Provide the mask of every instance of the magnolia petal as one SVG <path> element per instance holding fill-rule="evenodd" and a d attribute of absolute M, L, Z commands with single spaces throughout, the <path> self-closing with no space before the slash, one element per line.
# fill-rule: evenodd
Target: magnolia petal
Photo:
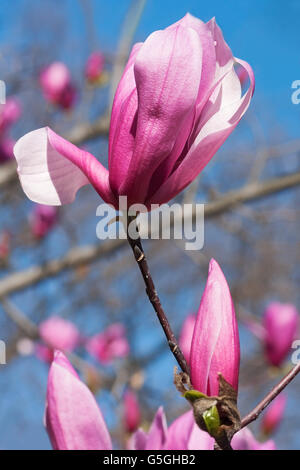
<path fill-rule="evenodd" d="M 276 450 L 275 444 L 273 440 L 269 440 L 262 443 L 256 440 L 254 436 L 250 430 L 246 426 L 233 436 L 231 443 L 233 450 Z"/>
<path fill-rule="evenodd" d="M 52 205 L 60 205 L 70 203 L 75 199 L 76 192 L 83 186 L 90 183 L 94 186 L 96 190 L 106 202 L 114 204 L 114 200 L 109 186 L 108 177 L 108 172 L 94 156 L 87 152 L 80 149 L 56 134 L 49 128 L 42 128 L 31 132 L 22 137 L 16 144 L 14 148 L 14 152 L 18 165 L 18 173 L 22 187 L 26 195 L 32 200 L 41 204 Z"/>
<path fill-rule="evenodd" d="M 109 132 L 109 178 L 112 189 L 117 192 L 126 175 L 132 154 L 134 135 L 132 135 L 131 129 L 137 109 L 137 101 L 136 86 L 134 72 L 134 65 L 136 57 L 143 43 L 136 43 L 133 47 L 121 79 L 118 85 L 113 102 Z"/>
<path fill-rule="evenodd" d="M 178 417 L 171 425 L 168 430 L 168 435 L 166 443 L 163 450 L 187 450 L 190 437 L 195 423 L 192 410 Z"/>
<path fill-rule="evenodd" d="M 151 204 L 163 203 L 167 202 L 192 182 L 208 163 L 227 138 L 233 131 L 248 108 L 254 91 L 254 76 L 251 67 L 243 61 L 236 59 L 237 62 L 244 66 L 248 73 L 250 81 L 250 85 L 248 90 L 241 99 L 236 97 L 240 86 L 237 81 L 236 73 L 233 69 L 226 75 L 217 88 L 213 97 L 214 102 L 210 101 L 206 105 L 201 116 L 201 121 L 199 125 L 200 131 L 193 143 L 188 153 L 178 167 L 152 197 L 148 203 Z M 224 93 L 222 87 L 226 86 L 226 90 L 231 89 L 232 94 Z M 230 100 L 230 95 L 233 101 Z"/>
<path fill-rule="evenodd" d="M 146 445 L 145 450 L 161 450 L 165 444 L 167 437 L 167 424 L 165 414 L 162 407 L 160 407 L 157 412 L 155 416 L 151 426 L 147 437 L 147 441 Z"/>
<path fill-rule="evenodd" d="M 50 439 L 55 450 L 111 450 L 112 446 L 110 437 L 105 423 L 103 417 L 94 397 L 86 385 L 82 383 L 66 358 L 62 353 L 57 352 L 49 372 L 47 391 L 46 420 L 46 426 Z"/>
<path fill-rule="evenodd" d="M 141 48 L 137 56 L 134 68 L 138 95 L 138 110 L 134 152 L 129 166 L 127 178 L 122 186 L 122 193 L 136 201 L 143 202 L 149 189 L 149 183 L 154 172 L 159 166 L 171 153 L 175 144 L 178 133 L 182 135 L 187 134 L 177 145 L 178 156 L 183 148 L 188 134 L 188 129 L 182 130 L 192 112 L 197 98 L 201 73 L 202 54 L 200 41 L 196 32 L 190 28 L 186 28 L 179 25 L 172 30 L 157 31 L 150 35 Z"/>

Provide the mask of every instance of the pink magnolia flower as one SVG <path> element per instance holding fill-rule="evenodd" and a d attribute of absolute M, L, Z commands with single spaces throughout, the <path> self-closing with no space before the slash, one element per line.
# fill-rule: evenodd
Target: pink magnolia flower
<path fill-rule="evenodd" d="M 275 444 L 273 440 L 269 440 L 262 443 L 256 440 L 251 431 L 246 426 L 233 436 L 231 443 L 233 449 L 236 450 L 276 450 Z"/>
<path fill-rule="evenodd" d="M 92 155 L 76 147 L 47 128 L 36 130 L 22 137 L 15 146 L 15 155 L 18 162 L 18 171 L 23 189 L 30 199 L 43 204 L 58 205 L 72 202 L 78 189 L 90 182 L 105 201 L 118 208 L 118 196 L 127 196 L 129 205 L 136 203 L 144 204 L 149 211 L 152 204 L 162 204 L 174 197 L 196 178 L 237 125 L 249 106 L 254 89 L 254 77 L 251 67 L 245 62 L 234 57 L 214 19 L 206 23 L 188 14 L 184 18 L 164 30 L 156 31 L 149 36 L 144 43 L 138 43 L 133 48 L 116 92 L 110 121 L 108 170 Z M 241 85 L 234 68 L 236 62 L 246 69 L 250 79 L 250 87 L 242 97 Z"/>
<path fill-rule="evenodd" d="M 40 239 L 45 237 L 51 230 L 56 224 L 58 220 L 58 214 L 57 207 L 50 206 L 44 205 L 39 205 L 37 204 L 34 209 L 30 217 L 30 221 L 31 231 L 35 238 Z"/>
<path fill-rule="evenodd" d="M 100 362 L 104 364 L 110 364 L 114 359 L 118 358 L 122 358 L 127 356 L 129 352 L 129 345 L 126 336 L 125 328 L 121 323 L 116 323 L 111 325 L 105 330 L 89 339 L 86 344 L 86 347 L 89 353 L 93 356 Z"/>
<path fill-rule="evenodd" d="M 0 135 L 4 133 L 3 132 L 8 130 L 16 121 L 18 121 L 21 115 L 21 106 L 18 100 L 14 97 L 11 97 L 7 99 L 5 104 L 0 105 Z"/>
<path fill-rule="evenodd" d="M 238 327 L 235 312 L 228 285 L 220 267 L 216 261 L 212 259 L 210 262 L 207 283 L 202 298 L 197 316 L 192 342 L 190 357 L 190 361 L 191 381 L 194 388 L 201 392 L 210 396 L 217 395 L 219 390 L 218 373 L 222 374 L 226 381 L 230 383 L 233 388 L 238 389 L 238 384 L 240 351 Z"/>
<path fill-rule="evenodd" d="M 189 363 L 191 345 L 192 341 L 193 335 L 196 319 L 196 315 L 192 314 L 191 314 L 189 315 L 188 315 L 183 324 L 179 339 L 179 344 L 180 348 L 184 355 L 188 363 Z"/>
<path fill-rule="evenodd" d="M 39 335 L 45 344 L 36 344 L 36 353 L 39 358 L 47 362 L 51 362 L 53 358 L 53 350 L 55 349 L 67 352 L 72 352 L 78 345 L 80 341 L 80 334 L 76 326 L 71 322 L 57 316 L 53 316 L 40 324 L 39 329 Z"/>
<path fill-rule="evenodd" d="M 264 319 L 263 324 L 265 331 L 265 336 L 264 340 L 265 348 L 265 353 L 268 361 L 275 366 L 280 366 L 285 359 L 291 348 L 292 343 L 295 337 L 299 323 L 299 315 L 297 310 L 293 304 L 283 304 L 276 302 L 269 305 L 264 314 Z"/>
<path fill-rule="evenodd" d="M 88 81 L 92 83 L 94 83 L 98 81 L 102 74 L 104 69 L 105 61 L 104 55 L 103 55 L 101 51 L 94 51 L 89 57 L 86 64 L 85 71 L 85 75 Z"/>
<path fill-rule="evenodd" d="M 76 96 L 76 90 L 73 84 L 72 84 L 70 72 L 66 65 L 61 62 L 54 62 L 48 66 L 43 69 L 40 75 L 40 84 L 44 95 L 46 100 L 53 104 L 57 105 L 64 109 L 69 109 L 73 106 Z"/>
<path fill-rule="evenodd" d="M 124 426 L 127 431 L 131 433 L 135 431 L 138 427 L 140 423 L 141 419 L 141 413 L 139 404 L 137 396 L 135 392 L 131 389 L 127 389 L 124 395 L 123 404 L 123 418 Z"/>
<path fill-rule="evenodd" d="M 286 407 L 287 397 L 284 393 L 280 393 L 280 394 L 268 407 L 264 414 L 262 419 L 261 426 L 262 430 L 265 435 L 268 435 L 274 432 L 278 427 L 282 420 Z"/>
<path fill-rule="evenodd" d="M 54 356 L 54 360 L 50 368 L 48 380 L 45 418 L 47 431 L 52 445 L 55 450 L 112 450 L 111 439 L 101 412 L 97 404 L 93 395 L 83 382 L 81 382 L 77 374 L 65 356 L 60 352 L 56 352 Z"/>

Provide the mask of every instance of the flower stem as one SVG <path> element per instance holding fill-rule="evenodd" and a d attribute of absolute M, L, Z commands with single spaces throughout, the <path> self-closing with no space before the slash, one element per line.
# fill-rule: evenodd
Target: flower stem
<path fill-rule="evenodd" d="M 138 229 L 135 218 L 129 218 L 129 223 L 127 226 L 127 238 L 133 252 L 136 261 L 138 265 L 144 281 L 147 295 L 154 309 L 165 334 L 168 342 L 169 347 L 182 371 L 189 374 L 189 368 L 170 325 L 162 306 L 153 281 L 142 245 L 140 237 L 138 234 Z M 129 228 L 132 223 L 135 223 L 136 237 L 131 237 Z"/>

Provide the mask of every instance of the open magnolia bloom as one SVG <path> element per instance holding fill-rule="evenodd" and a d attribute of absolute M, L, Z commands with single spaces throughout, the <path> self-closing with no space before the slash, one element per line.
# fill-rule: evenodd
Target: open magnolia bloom
<path fill-rule="evenodd" d="M 116 92 L 112 110 L 109 134 L 109 147 L 108 170 L 91 154 L 74 146 L 48 128 L 38 129 L 22 137 L 17 143 L 14 150 L 18 165 L 18 172 L 23 189 L 29 198 L 42 204 L 59 205 L 72 202 L 78 189 L 90 182 L 104 201 L 118 208 L 118 196 L 127 196 L 129 205 L 136 203 L 143 204 L 150 210 L 152 204 L 163 204 L 174 197 L 196 178 L 234 129 L 249 106 L 254 89 L 254 77 L 251 67 L 245 62 L 234 57 L 214 19 L 206 23 L 188 14 L 184 18 L 164 30 L 156 31 L 149 36 L 144 43 L 138 43 L 133 48 Z M 248 91 L 242 96 L 241 83 L 235 71 L 235 64 L 242 66 L 249 76 L 250 84 Z"/>

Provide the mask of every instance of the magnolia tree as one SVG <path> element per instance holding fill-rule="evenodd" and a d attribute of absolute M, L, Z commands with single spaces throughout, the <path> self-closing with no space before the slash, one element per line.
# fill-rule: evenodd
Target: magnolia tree
<path fill-rule="evenodd" d="M 11 127 L 29 112 L 12 96 L 0 109 L 0 158 L 3 186 L 14 183 L 15 161 L 21 187 L 28 198 L 35 203 L 27 221 L 31 239 L 37 249 L 72 208 L 58 209 L 61 205 L 72 203 L 80 207 L 80 195 L 74 199 L 81 186 L 90 185 L 115 215 L 109 226 L 119 223 L 126 237 L 99 243 L 94 247 L 74 248 L 60 259 L 43 261 L 39 266 L 6 275 L 0 282 L 0 294 L 3 309 L 20 329 L 12 354 L 34 354 L 49 367 L 45 412 L 45 425 L 54 450 L 109 450 L 120 447 L 132 450 L 275 450 L 275 442 L 270 437 L 279 425 L 285 413 L 287 393 L 283 391 L 300 370 L 298 363 L 287 371 L 282 368 L 298 332 L 298 311 L 291 303 L 269 302 L 262 320 L 240 307 L 240 290 L 231 291 L 218 260 L 219 247 L 201 262 L 208 275 L 198 311 L 187 311 L 178 340 L 171 326 L 177 319 L 168 318 L 159 294 L 161 283 L 176 284 L 176 271 L 171 269 L 156 283 L 149 266 L 156 255 L 152 248 L 146 258 L 142 242 L 145 235 L 143 220 L 175 197 L 182 204 L 194 202 L 199 176 L 242 119 L 250 104 L 254 90 L 254 74 L 249 63 L 234 56 L 215 20 L 206 23 L 187 13 L 182 19 L 162 30 L 156 31 L 133 47 L 120 78 L 117 73 L 124 56 L 115 58 L 112 70 L 107 65 L 109 59 L 99 49 L 89 56 L 83 73 L 87 89 L 103 88 L 118 79 L 110 114 L 107 110 L 94 124 L 76 124 L 64 137 L 50 127 L 41 127 L 26 134 L 15 143 L 11 135 Z M 166 351 L 178 366 L 162 373 L 173 375 L 174 386 L 166 392 L 176 405 L 168 425 L 163 406 L 144 412 L 147 381 L 142 373 L 143 365 L 140 357 L 130 362 L 131 351 L 130 328 L 134 329 L 134 321 L 121 312 L 132 301 L 129 289 L 120 294 L 119 318 L 108 323 L 103 329 L 93 328 L 88 336 L 69 318 L 54 314 L 35 325 L 8 297 L 15 292 L 59 274 L 66 269 L 74 269 L 79 295 L 81 282 L 88 276 L 89 264 L 101 256 L 106 257 L 107 266 L 115 271 L 102 277 L 118 276 L 127 262 L 117 263 L 112 251 L 122 248 L 127 241 L 144 284 L 149 304 L 166 339 L 147 360 L 149 364 Z M 271 367 L 277 382 L 247 415 L 240 411 L 238 399 L 243 399 L 243 389 L 239 391 L 240 357 L 240 337 L 235 305 L 238 309 L 240 325 L 259 340 L 264 361 L 262 373 Z M 81 93 L 66 64 L 57 60 L 39 67 L 37 80 L 40 93 L 49 106 L 55 107 L 57 113 L 74 112 Z M 253 183 L 222 198 L 213 199 L 205 208 L 205 217 L 215 216 L 244 202 L 299 184 L 299 180 L 292 174 L 292 181 L 280 177 L 261 185 Z M 94 394 L 104 388 L 115 397 L 121 383 L 122 393 L 116 395 L 122 411 L 121 433 L 109 430 Z M 108 131 L 108 168 L 81 144 Z M 14 237 L 5 227 L 0 228 L 0 258 L 4 268 L 8 270 Z M 173 227 L 179 222 L 195 221 L 198 205 L 188 204 L 191 210 L 168 219 L 167 223 Z M 255 437 L 249 426 L 264 410 L 260 436 Z M 136 281 L 137 291 L 132 287 L 132 295 L 137 302 L 145 302 L 141 281 Z M 142 322 L 146 321 L 144 308 L 137 304 L 130 316 Z M 164 269 L 168 262 L 160 255 L 157 270 Z M 189 252 L 188 263 L 197 263 L 197 253 Z M 248 392 L 256 398 L 256 383 L 252 381 Z M 251 376 L 251 367 L 245 363 L 245 375 Z M 99 371 L 98 366 L 111 368 L 109 373 Z M 252 303 L 260 296 L 251 290 Z M 165 240 L 164 250 L 174 241 Z M 196 217 L 196 230 L 202 230 Z M 204 188 L 206 176 L 204 171 L 202 178 Z M 146 341 L 144 332 L 140 341 Z"/>

